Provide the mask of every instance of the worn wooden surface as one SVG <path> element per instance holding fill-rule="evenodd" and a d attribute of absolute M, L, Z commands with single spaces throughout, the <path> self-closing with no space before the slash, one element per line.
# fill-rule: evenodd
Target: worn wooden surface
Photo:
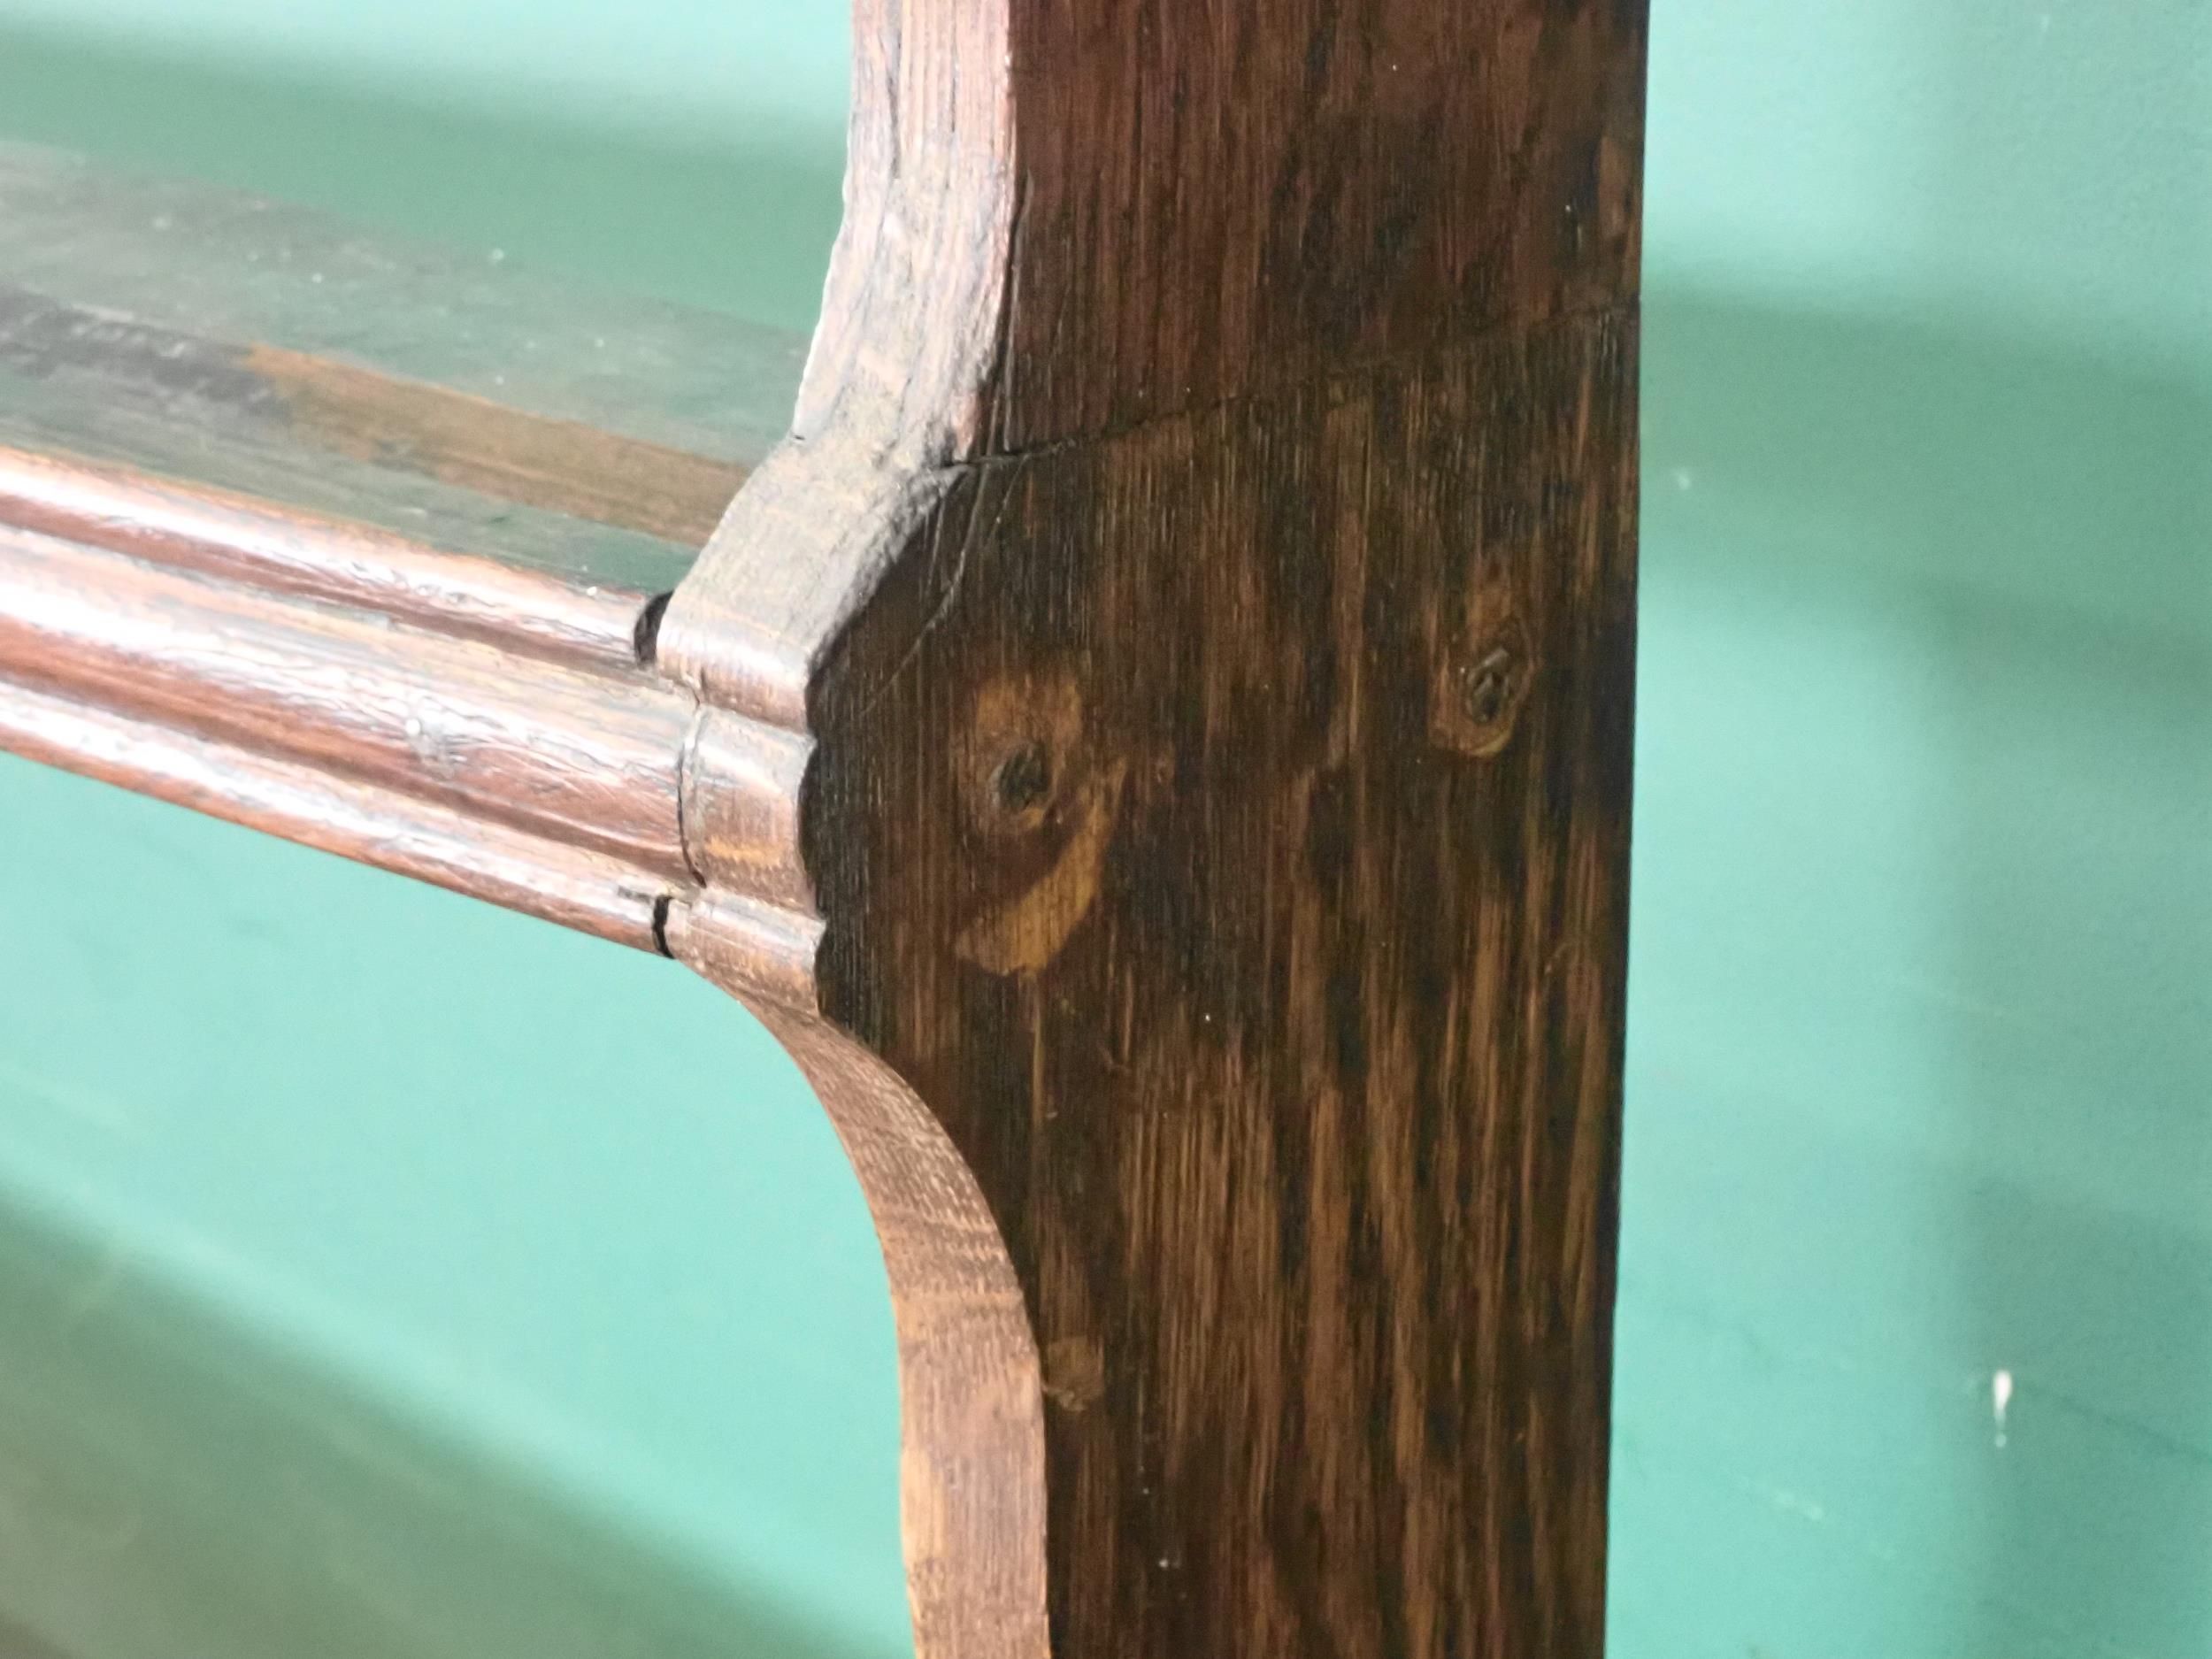
<path fill-rule="evenodd" d="M 1594 1654 L 1600 1644 L 1633 651 L 1636 303 L 1643 15 L 1635 0 L 1241 0 L 1205 9 L 1119 0 L 1083 16 L 1036 0 L 860 0 L 849 212 L 790 439 L 760 462 L 664 611 L 649 580 L 593 564 L 608 536 L 676 556 L 754 457 L 490 376 L 177 317 L 0 266 L 0 436 L 35 434 L 1 461 L 0 741 L 677 956 L 754 1004 L 814 1079 L 877 1217 L 900 1325 L 909 1578 L 921 1659 L 1366 1659 Z M 201 448 L 237 456 L 237 471 L 163 481 Z M 346 306 L 393 291 L 373 259 Z M 449 316 L 378 339 L 470 331 Z"/>
<path fill-rule="evenodd" d="M 0 146 L 0 443 L 57 449 L 397 531 L 443 548 L 653 593 L 674 585 L 746 474 L 785 430 L 803 345 L 775 331 L 626 298 L 580 294 L 489 257 L 407 248 L 365 238 L 321 217 L 233 192 L 119 177 L 46 151 Z"/>
<path fill-rule="evenodd" d="M 947 511 L 952 559 L 903 566 L 835 658 L 819 708 L 824 750 L 806 843 L 828 922 L 824 999 L 933 1102 L 993 1201 L 1035 1317 L 1047 1398 L 1053 1625 L 1060 1655 L 1594 1653 L 1601 1639 L 1609 1318 L 1631 719 L 1632 326 L 1609 318 L 1505 339 L 1435 369 L 1333 383 L 1260 417 L 1204 415 L 1061 460 L 979 470 Z M 1130 673 L 1107 642 L 1145 642 L 1146 670 Z"/>
<path fill-rule="evenodd" d="M 758 459 L 785 432 L 805 341 L 735 319 L 549 279 L 490 249 L 453 250 L 370 234 L 318 212 L 186 180 L 133 176 L 39 147 L 0 143 L 0 282 L 195 338 L 330 357 L 397 380 L 447 388 L 517 411 L 741 465 Z"/>
<path fill-rule="evenodd" d="M 298 512 L 261 499 L 56 455 L 0 448 L 0 522 L 157 563 L 240 581 L 257 590 L 330 600 L 446 632 L 588 665 L 633 667 L 649 593 L 624 584 L 594 581 L 480 554 L 454 553 L 375 526 Z"/>
<path fill-rule="evenodd" d="M 1034 1347 L 988 1338 L 1044 1396 L 1044 1536 L 1033 1535 L 1018 1420 L 909 1407 L 910 1460 L 996 1470 L 987 1487 L 909 1486 L 908 1546 L 921 1653 L 940 1655 L 1494 1655 L 1593 1654 L 1600 1647 L 1633 650 L 1635 296 L 1643 45 L 1640 6 L 1516 0 L 1302 0 L 1289 7 L 864 4 L 848 219 L 792 442 L 756 472 L 661 625 L 657 661 L 717 706 L 813 737 L 802 842 L 825 929 L 817 992 L 828 1023 L 882 1058 L 944 1126 L 1002 1233 Z M 751 997 L 743 949 L 721 941 L 711 856 L 704 900 L 670 934 L 680 956 Z M 961 1258 L 950 1293 L 995 1309 L 995 1263 Z M 1041 1552 L 1042 1605 L 1012 1600 L 1002 1564 Z M 931 1243 L 887 1225 L 895 1284 Z M 823 1079 L 841 1122 L 884 1110 Z M 902 1326 L 942 1319 L 941 1287 Z"/>
<path fill-rule="evenodd" d="M 297 599 L 18 528 L 0 528 L 0 745 L 651 949 L 664 895 L 689 880 L 678 825 L 677 758 L 692 717 L 690 700 L 634 669 L 565 664 L 366 611 Z"/>
<path fill-rule="evenodd" d="M 696 886 L 680 832 L 680 773 L 699 715 L 693 696 L 640 666 L 659 606 L 782 419 L 799 367 L 794 342 L 730 321 L 565 291 L 492 260 L 374 243 L 314 216 L 224 191 L 119 178 L 47 152 L 0 146 L 0 743 L 25 753 L 648 949 L 660 949 L 668 909 Z M 723 792 L 757 826 L 758 885 L 780 902 L 797 895 L 795 737 L 725 722 L 725 748 L 757 763 Z"/>

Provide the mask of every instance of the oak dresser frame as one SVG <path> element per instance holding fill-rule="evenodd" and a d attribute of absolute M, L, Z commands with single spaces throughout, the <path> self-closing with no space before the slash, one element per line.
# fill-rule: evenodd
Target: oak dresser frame
<path fill-rule="evenodd" d="M 287 242 L 286 338 L 200 331 L 13 274 L 0 288 L 0 746 L 681 960 L 745 1001 L 801 1061 L 846 1145 L 879 1227 L 901 1339 L 904 1538 L 923 1659 L 1532 1659 L 1600 1649 L 1629 815 L 1643 12 L 1631 0 L 858 0 L 848 214 L 787 437 L 730 409 L 784 404 L 796 363 L 760 341 L 701 356 L 633 329 L 629 378 L 703 384 L 689 421 L 594 418 L 588 330 L 485 311 L 345 245 Z M 149 269 L 150 311 L 188 287 L 246 209 L 202 208 L 203 254 L 116 255 L 101 227 L 192 216 L 62 163 L 0 162 L 0 233 L 15 250 Z M 469 353 L 541 364 L 536 403 Z M 452 373 L 381 345 L 446 331 Z M 634 571 L 595 569 L 627 536 Z"/>

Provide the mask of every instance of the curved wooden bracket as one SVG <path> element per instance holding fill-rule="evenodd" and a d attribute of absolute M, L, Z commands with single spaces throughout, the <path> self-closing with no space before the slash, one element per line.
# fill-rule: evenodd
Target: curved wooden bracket
<path fill-rule="evenodd" d="M 899 1308 L 908 1405 L 907 1548 L 924 1659 L 1071 1659 L 1594 1653 L 1600 1642 L 1633 632 L 1635 290 L 1643 39 L 1636 0 L 861 3 L 848 214 L 792 439 L 754 474 L 665 614 L 656 657 L 742 741 L 695 746 L 684 825 L 703 898 L 672 917 L 673 952 L 754 1003 L 809 1064 L 876 1205 Z M 768 730 L 807 746 L 787 816 L 759 820 L 747 761 Z M 763 864 L 798 872 L 820 932 L 763 948 Z"/>

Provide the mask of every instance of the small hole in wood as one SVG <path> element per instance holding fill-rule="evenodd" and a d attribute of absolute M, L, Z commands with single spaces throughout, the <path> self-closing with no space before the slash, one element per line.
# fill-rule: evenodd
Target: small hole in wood
<path fill-rule="evenodd" d="M 1509 712 L 1514 695 L 1517 663 L 1514 652 L 1507 646 L 1492 648 L 1471 670 L 1466 681 L 1465 705 L 1468 714 L 1479 726 L 1493 726 Z"/>
<path fill-rule="evenodd" d="M 1036 809 L 1048 795 L 1052 782 L 1050 761 L 1041 743 L 1031 741 L 1018 744 L 1000 760 L 990 775 L 989 785 L 993 803 L 1006 813 L 1018 815 Z"/>

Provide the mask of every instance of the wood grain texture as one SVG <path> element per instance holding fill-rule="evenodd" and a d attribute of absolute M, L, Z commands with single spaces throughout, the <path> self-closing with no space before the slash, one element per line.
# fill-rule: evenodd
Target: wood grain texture
<path fill-rule="evenodd" d="M 623 584 L 594 582 L 496 558 L 448 552 L 371 526 L 319 518 L 235 493 L 186 486 L 58 453 L 35 454 L 0 447 L 0 522 L 181 569 L 241 580 L 257 589 L 330 600 L 454 634 L 580 664 L 631 668 L 636 662 L 640 618 L 655 595 Z"/>
<path fill-rule="evenodd" d="M 1636 280 L 1643 101 L 1642 7 L 1632 0 L 1285 0 L 1193 5 L 1172 0 L 964 5 L 856 0 L 856 93 L 846 220 L 795 426 L 803 438 L 856 426 L 926 459 L 1020 451 L 1277 388 L 1363 361 L 1419 352 L 1493 327 L 1607 305 Z"/>
<path fill-rule="evenodd" d="M 1044 1366 L 1054 1651 L 1076 1655 L 1590 1655 L 1601 1646 L 1609 1344 L 1632 713 L 1632 326 L 1607 316 L 1517 334 L 1434 366 L 1331 381 L 1277 406 L 1187 418 L 1094 449 L 979 469 L 945 509 L 953 557 L 900 567 L 833 657 L 817 703 L 822 743 L 804 843 L 826 920 L 823 1002 L 932 1102 L 991 1202 L 1026 1293 Z"/>
<path fill-rule="evenodd" d="M 0 144 L 0 444 L 75 454 L 315 513 L 372 524 L 439 547 L 598 584 L 665 592 L 682 575 L 744 477 L 785 430 L 803 350 L 793 337 L 673 307 L 569 290 L 494 257 L 427 251 L 368 239 L 320 217 L 233 192 L 124 178 L 49 152 Z"/>
<path fill-rule="evenodd" d="M 681 826 L 684 758 L 704 722 L 695 696 L 639 665 L 657 610 L 751 466 L 784 427 L 801 354 L 788 337 L 668 307 L 572 292 L 486 256 L 411 250 L 250 196 L 119 176 L 47 151 L 0 147 L 0 745 L 646 949 L 662 949 L 668 913 L 698 887 Z M 796 869 L 795 735 L 718 719 L 722 751 L 757 758 L 715 798 L 755 831 L 751 864 L 726 887 L 784 901 L 804 890 Z"/>
<path fill-rule="evenodd" d="M 522 677 L 498 649 L 328 608 L 273 602 L 266 594 L 147 565 L 26 531 L 0 529 L 0 658 L 10 679 L 229 741 L 250 750 L 290 757 L 604 850 L 674 878 L 685 871 L 672 765 L 693 712 L 687 699 L 647 677 L 584 673 L 546 664 Z"/>
<path fill-rule="evenodd" d="M 1176 0 L 1107 0 L 1102 4 L 1010 6 L 1015 223 L 1002 351 L 982 390 L 986 452 L 1021 451 L 1300 383 L 1354 364 L 1423 353 L 1486 330 L 1606 306 L 1635 281 L 1642 114 L 1642 8 L 1638 0 L 1298 0 L 1191 5 Z"/>
<path fill-rule="evenodd" d="M 331 515 L 356 518 L 469 552 L 570 577 L 578 586 L 608 581 L 665 589 L 679 579 L 745 474 L 741 468 L 544 419 L 446 388 L 395 380 L 310 354 L 206 341 L 51 297 L 0 288 L 0 438 L 30 449 L 63 448 L 173 478 Z"/>
<path fill-rule="evenodd" d="M 796 726 L 804 721 L 807 676 L 902 548 L 914 544 L 953 464 L 1095 438 L 1184 411 L 1296 388 L 1317 376 L 1610 305 L 1635 290 L 1640 257 L 1644 0 L 1286 0 L 1280 4 L 1118 0 L 1090 8 L 1011 0 L 970 5 L 856 0 L 856 85 L 846 217 L 790 442 L 768 458 L 759 487 L 743 490 L 669 622 L 667 659 L 718 703 Z"/>
<path fill-rule="evenodd" d="M 804 339 L 741 320 L 547 277 L 492 249 L 426 247 L 296 206 L 199 182 L 140 176 L 40 147 L 0 144 L 0 285 L 84 307 L 160 332 L 233 347 L 261 345 L 348 364 L 384 379 L 442 388 L 518 411 L 743 467 L 757 463 L 785 434 L 805 353 Z"/>
<path fill-rule="evenodd" d="M 807 745 L 796 735 L 712 710 L 636 660 L 656 605 L 645 595 L 419 545 L 385 532 L 52 456 L 0 450 L 0 747 L 637 947 L 664 951 L 668 914 L 696 895 L 697 879 L 683 829 L 686 757 L 701 749 L 719 759 L 715 811 L 749 833 L 744 860 L 724 874 L 726 903 L 794 904 L 808 891 L 798 863 L 796 791 Z M 753 941 L 759 957 L 801 981 L 817 927 L 782 911 Z"/>
<path fill-rule="evenodd" d="M 757 465 L 663 612 L 646 582 L 572 560 L 604 534 L 667 550 L 714 487 L 715 448 L 275 331 L 186 325 L 143 295 L 110 327 L 103 304 L 1 262 L 0 438 L 0 743 L 677 956 L 754 1005 L 815 1079 L 878 1220 L 901 1334 L 907 1558 L 920 1659 L 1526 1659 L 1600 1648 L 1633 660 L 1636 301 L 1643 24 L 1639 0 L 860 0 L 849 213 L 790 438 Z M 119 284 L 100 187 L 13 180 L 0 155 L 0 214 L 28 201 Z M 520 496 L 521 543 L 480 542 L 486 489 Z M 229 472 L 165 483 L 202 421 Z M 511 408 L 490 437 L 421 385 Z M 179 292 L 219 295 L 199 237 Z M 493 580 L 480 561 L 514 557 L 544 580 Z"/>
<path fill-rule="evenodd" d="M 492 400 L 389 377 L 312 355 L 260 345 L 239 354 L 238 367 L 267 392 L 294 429 L 337 454 L 388 468 L 415 472 L 480 494 L 692 547 L 704 543 L 745 476 L 745 468 L 582 425 L 518 411 Z"/>
<path fill-rule="evenodd" d="M 792 930 L 784 914 L 711 891 L 672 911 L 667 935 L 671 952 L 745 999 L 796 1060 L 822 1102 L 852 1164 L 876 1227 L 892 1292 L 898 1341 L 902 1420 L 901 1497 L 911 1605 L 919 1654 L 1046 1656 L 1045 1411 L 1026 1302 L 987 1198 L 941 1124 L 903 1077 L 818 1013 L 814 980 L 819 926 Z"/>
<path fill-rule="evenodd" d="M 1180 1659 L 1187 1655 L 1436 1659 L 1595 1653 L 1600 1647 L 1633 657 L 1636 305 L 1643 51 L 1642 7 L 1599 0 L 1338 0 L 862 4 L 849 218 L 792 440 L 754 473 L 662 623 L 657 662 L 717 708 L 811 737 L 801 842 L 822 935 L 810 1034 L 874 1054 L 941 1124 L 997 1228 L 1031 1340 L 992 1328 L 991 1350 L 1045 1402 L 1041 1499 L 1010 1420 L 910 1407 L 909 1453 L 997 1468 L 987 1492 L 908 1494 L 907 1548 L 923 1659 Z M 680 956 L 757 1003 L 750 947 L 714 900 L 745 868 L 686 820 L 705 893 L 670 938 Z M 909 1229 L 884 1225 L 892 1277 L 996 1308 L 993 1262 L 916 1263 Z M 820 1079 L 850 1143 L 893 1108 Z M 1043 1607 L 1008 1600 L 998 1563 L 1040 1554 Z"/>
<path fill-rule="evenodd" d="M 663 949 L 663 919 L 672 899 L 669 884 L 630 862 L 339 772 L 311 761 L 292 760 L 0 678 L 0 749 L 643 950 Z M 754 941 L 764 960 L 774 940 Z"/>

